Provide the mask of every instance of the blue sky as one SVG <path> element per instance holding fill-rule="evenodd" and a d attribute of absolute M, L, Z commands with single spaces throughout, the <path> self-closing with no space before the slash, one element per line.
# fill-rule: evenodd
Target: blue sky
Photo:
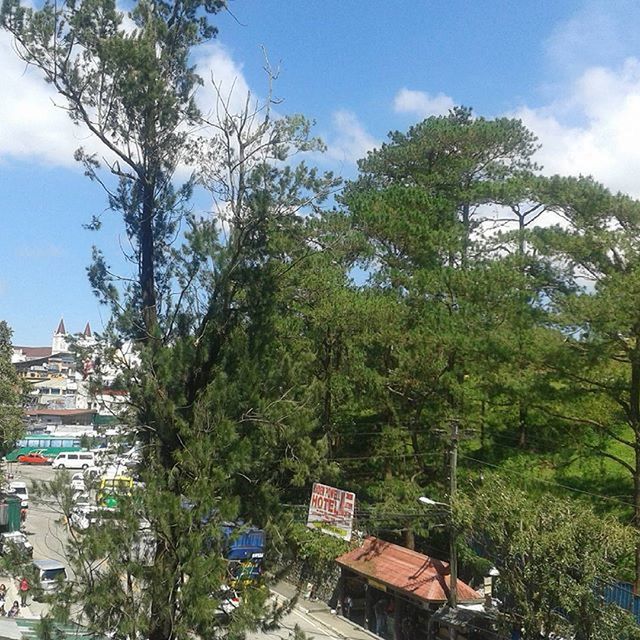
<path fill-rule="evenodd" d="M 383 140 L 389 129 L 404 129 L 428 115 L 443 113 L 453 104 L 470 105 L 479 115 L 521 117 L 544 143 L 538 159 L 549 173 L 590 173 L 609 186 L 640 197 L 640 45 L 635 34 L 640 30 L 640 6 L 625 0 L 594 1 L 416 0 L 395 3 L 383 0 L 234 0 L 230 13 L 218 17 L 219 40 L 197 54 L 203 76 L 212 74 L 228 88 L 235 79 L 238 94 L 247 89 L 264 96 L 263 45 L 272 64 L 281 67 L 275 93 L 285 101 L 277 109 L 282 113 L 300 112 L 317 121 L 316 130 L 330 147 L 321 163 L 348 177 L 354 175 L 356 159 Z M 93 143 L 53 105 L 50 88 L 15 59 L 7 34 L 0 34 L 0 60 L 4 99 L 0 100 L 0 194 L 2 225 L 0 236 L 0 316 L 13 326 L 15 344 L 48 344 L 61 315 L 70 331 L 81 331 L 87 320 L 99 331 L 106 317 L 91 294 L 85 272 L 93 243 L 106 248 L 108 255 L 117 256 L 123 232 L 117 218 L 110 218 L 101 233 L 86 232 L 81 225 L 105 208 L 104 194 L 84 177 L 71 158 L 75 147 Z M 200 195 L 197 204 L 206 210 L 207 199 Z"/>

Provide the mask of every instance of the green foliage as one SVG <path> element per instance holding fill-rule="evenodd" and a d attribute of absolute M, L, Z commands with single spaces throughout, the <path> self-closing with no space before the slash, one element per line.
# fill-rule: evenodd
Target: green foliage
<path fill-rule="evenodd" d="M 25 389 L 11 362 L 12 350 L 11 337 L 13 333 L 5 321 L 0 321 L 0 452 L 5 453 L 9 450 L 24 431 L 23 414 L 23 398 Z"/>
<path fill-rule="evenodd" d="M 291 528 L 291 540 L 294 546 L 292 555 L 297 561 L 302 563 L 304 574 L 313 582 L 320 584 L 329 575 L 335 572 L 335 559 L 350 549 L 351 545 L 344 540 L 307 528 L 303 523 L 294 523 Z"/>
<path fill-rule="evenodd" d="M 499 570 L 500 593 L 504 594 L 506 608 L 512 618 L 521 622 L 526 631 L 526 638 L 537 638 L 543 629 L 546 637 L 551 633 L 583 639 L 594 638 L 640 637 L 640 632 L 631 625 L 627 615 L 614 605 L 603 605 L 601 591 L 605 585 L 615 582 L 620 565 L 630 560 L 637 535 L 633 530 L 618 523 L 615 518 L 596 515 L 590 508 L 551 496 L 533 498 L 503 482 L 493 481 L 460 502 L 461 518 L 466 518 L 470 538 L 481 545 Z"/>

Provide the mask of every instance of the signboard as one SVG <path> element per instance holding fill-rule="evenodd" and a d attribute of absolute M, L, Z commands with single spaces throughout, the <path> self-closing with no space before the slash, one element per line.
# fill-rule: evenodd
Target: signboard
<path fill-rule="evenodd" d="M 369 585 L 381 591 L 386 592 L 387 588 L 384 584 L 379 582 L 372 579 L 368 579 L 367 581 Z"/>
<path fill-rule="evenodd" d="M 311 496 L 307 526 L 313 529 L 317 529 L 334 536 L 350 541 L 352 532 L 352 525 L 355 503 L 355 494 L 353 493 L 318 483 L 314 483 Z"/>

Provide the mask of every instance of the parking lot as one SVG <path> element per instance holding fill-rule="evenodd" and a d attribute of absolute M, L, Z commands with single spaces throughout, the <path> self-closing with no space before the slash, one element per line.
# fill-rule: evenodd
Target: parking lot
<path fill-rule="evenodd" d="M 22 480 L 28 483 L 30 496 L 26 522 L 26 532 L 34 549 L 34 559 L 43 559 L 47 558 L 64 561 L 64 548 L 66 540 L 66 527 L 61 520 L 61 515 L 56 505 L 48 500 L 39 500 L 32 494 L 33 481 L 50 481 L 54 476 L 55 472 L 50 466 L 29 466 L 15 463 L 7 466 L 7 472 L 13 474 L 13 480 Z"/>
<path fill-rule="evenodd" d="M 64 551 L 67 538 L 67 528 L 62 520 L 60 511 L 56 504 L 49 500 L 37 499 L 32 492 L 33 481 L 50 481 L 56 472 L 49 466 L 32 466 L 9 462 L 6 466 L 6 473 L 12 475 L 11 480 L 19 480 L 24 481 L 28 484 L 29 492 L 29 506 L 24 530 L 33 546 L 33 559 L 49 559 L 58 560 L 67 565 Z M 46 611 L 46 606 L 37 602 L 32 602 L 30 597 L 28 611 L 23 612 L 25 616 L 29 614 L 38 617 Z M 12 595 L 16 585 L 7 584 L 9 591 L 7 602 L 11 603 L 13 599 L 17 599 L 17 595 Z M 67 569 L 70 578 L 72 573 Z"/>

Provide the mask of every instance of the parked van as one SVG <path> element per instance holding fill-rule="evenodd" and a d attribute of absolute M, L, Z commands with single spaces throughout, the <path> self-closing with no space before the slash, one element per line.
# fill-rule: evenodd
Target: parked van
<path fill-rule="evenodd" d="M 79 452 L 67 452 L 59 453 L 53 461 L 52 466 L 56 469 L 87 469 L 96 466 L 95 454 L 92 452 L 81 451 Z"/>
<path fill-rule="evenodd" d="M 21 501 L 21 508 L 26 509 L 29 505 L 28 501 L 29 499 L 29 495 L 27 485 L 24 481 L 12 481 L 9 485 L 9 491 L 15 494 Z"/>
<path fill-rule="evenodd" d="M 55 591 L 61 581 L 66 581 L 67 575 L 65 565 L 56 560 L 45 559 L 43 560 L 34 560 L 32 564 L 35 567 L 36 573 L 39 579 L 40 587 L 44 592 L 50 592 Z"/>

